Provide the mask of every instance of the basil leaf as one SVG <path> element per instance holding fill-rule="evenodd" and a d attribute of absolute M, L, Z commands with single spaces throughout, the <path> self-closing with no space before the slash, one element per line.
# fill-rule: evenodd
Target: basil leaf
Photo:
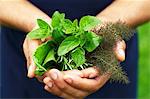
<path fill-rule="evenodd" d="M 72 20 L 66 19 L 65 19 L 63 23 L 63 32 L 66 34 L 70 34 L 74 32 L 75 32 L 75 27 L 74 27 L 72 22 L 70 21 Z"/>
<path fill-rule="evenodd" d="M 81 48 L 85 43 L 86 41 L 86 37 L 84 33 L 85 32 L 81 33 L 80 34 L 80 44 Z"/>
<path fill-rule="evenodd" d="M 68 36 L 70 37 L 65 38 L 60 45 L 58 49 L 58 53 L 57 51 L 58 55 L 59 56 L 60 56 L 64 55 L 76 47 L 80 44 L 80 39 L 76 37 L 72 36 Z"/>
<path fill-rule="evenodd" d="M 79 28 L 78 25 L 78 20 L 76 18 L 73 22 L 73 25 L 76 29 Z"/>
<path fill-rule="evenodd" d="M 101 37 L 96 35 L 95 33 L 91 32 L 85 32 L 86 40 L 84 47 L 88 52 L 92 52 L 93 50 L 97 48 L 102 40 L 102 38 Z"/>
<path fill-rule="evenodd" d="M 81 30 L 82 29 L 85 31 L 89 31 L 90 30 L 99 24 L 100 24 L 100 20 L 93 16 L 86 16 L 82 17 L 79 24 Z"/>
<path fill-rule="evenodd" d="M 63 31 L 59 29 L 55 29 L 52 34 L 52 37 L 54 40 L 55 41 L 58 43 L 61 43 L 64 39 L 66 36 Z"/>
<path fill-rule="evenodd" d="M 53 28 L 58 28 L 63 27 L 61 26 L 63 21 L 64 21 L 65 15 L 64 13 L 61 14 L 57 11 L 56 10 L 52 16 L 52 23 L 51 23 Z"/>
<path fill-rule="evenodd" d="M 86 38 L 82 38 L 80 41 L 80 46 L 82 47 L 86 42 Z"/>
<path fill-rule="evenodd" d="M 42 65 L 46 57 L 49 52 L 50 48 L 51 50 L 53 46 L 53 41 L 47 41 L 47 42 L 40 45 L 36 50 L 33 55 L 33 58 L 35 63 L 38 68 L 38 69 L 46 71 L 46 70 Z"/>
<path fill-rule="evenodd" d="M 50 49 L 44 61 L 43 66 L 50 61 L 56 61 L 55 57 L 54 56 L 55 54 L 54 49 Z"/>
<path fill-rule="evenodd" d="M 85 59 L 85 53 L 84 49 L 78 48 L 76 48 L 73 52 L 72 50 L 71 56 L 77 67 L 78 66 L 83 65 L 84 64 L 86 60 Z"/>
<path fill-rule="evenodd" d="M 50 27 L 50 25 L 43 20 L 41 19 L 37 19 L 38 26 L 43 29 L 51 28 Z"/>
<path fill-rule="evenodd" d="M 39 28 L 37 29 L 32 31 L 27 34 L 27 37 L 31 39 L 40 39 L 47 38 L 49 35 L 49 30 L 47 29 L 43 29 Z"/>

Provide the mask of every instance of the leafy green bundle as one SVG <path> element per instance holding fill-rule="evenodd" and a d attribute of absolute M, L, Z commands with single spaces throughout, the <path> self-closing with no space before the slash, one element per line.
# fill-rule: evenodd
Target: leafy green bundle
<path fill-rule="evenodd" d="M 41 39 L 41 40 L 45 39 L 49 37 L 52 37 L 52 39 L 45 42 L 38 47 L 33 55 L 33 58 L 35 63 L 37 67 L 35 73 L 35 74 L 39 75 L 43 75 L 46 71 L 52 68 L 56 68 L 63 71 L 63 70 L 82 69 L 89 67 L 94 65 L 99 66 L 103 73 L 107 72 L 111 72 L 112 74 L 111 79 L 115 81 L 122 81 L 126 83 L 128 83 L 128 78 L 125 73 L 120 66 L 118 61 L 115 56 L 112 49 L 116 42 L 117 41 L 121 40 L 121 38 L 125 39 L 126 38 L 130 38 L 133 34 L 127 26 L 121 23 L 108 23 L 103 27 L 97 30 L 96 28 L 101 25 L 101 21 L 95 17 L 93 16 L 83 16 L 78 23 L 77 19 L 76 18 L 73 22 L 70 20 L 65 18 L 65 14 L 64 13 L 60 13 L 57 11 L 52 15 L 52 20 L 49 24 L 44 21 L 40 19 L 37 19 L 37 21 L 39 28 L 28 33 L 27 37 L 31 39 Z"/>
<path fill-rule="evenodd" d="M 91 52 L 98 47 L 100 43 L 102 40 L 101 36 L 98 36 L 94 33 L 90 31 L 93 28 L 99 24 L 100 24 L 100 20 L 92 16 L 84 16 L 80 21 L 78 26 L 78 21 L 77 19 L 72 22 L 71 20 L 67 19 L 65 19 L 65 14 L 63 13 L 61 14 L 57 11 L 53 14 L 52 19 L 50 25 L 43 21 L 44 20 L 38 19 L 37 21 L 39 28 L 30 32 L 27 36 L 32 39 L 44 39 L 48 37 L 52 37 L 52 40 L 50 40 L 44 43 L 38 47 L 33 56 L 34 61 L 37 66 L 36 73 L 37 75 L 41 75 L 46 71 L 54 66 L 58 66 L 56 67 L 61 70 L 84 69 L 87 65 L 88 67 L 88 63 L 86 63 L 85 53 L 87 52 Z"/>

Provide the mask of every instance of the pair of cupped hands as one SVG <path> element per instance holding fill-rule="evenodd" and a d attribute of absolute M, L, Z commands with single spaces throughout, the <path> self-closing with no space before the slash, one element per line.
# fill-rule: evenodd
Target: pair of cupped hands
<path fill-rule="evenodd" d="M 100 74 L 100 69 L 95 66 L 82 70 L 76 70 L 60 71 L 56 69 L 51 69 L 44 74 L 44 75 L 40 77 L 34 74 L 36 67 L 33 60 L 32 55 L 35 50 L 42 42 L 41 40 L 33 40 L 26 38 L 25 39 L 23 46 L 25 56 L 27 60 L 28 76 L 29 78 L 33 78 L 35 77 L 41 82 L 45 84 L 44 89 L 50 93 L 51 93 L 58 96 L 63 98 L 76 99 L 84 98 L 85 97 L 92 93 L 93 93 L 101 88 L 109 79 L 111 75 L 111 73 Z M 114 52 L 119 61 L 123 61 L 125 58 L 125 51 L 126 45 L 124 41 L 118 41 L 120 42 L 116 42 L 116 44 L 114 47 Z"/>

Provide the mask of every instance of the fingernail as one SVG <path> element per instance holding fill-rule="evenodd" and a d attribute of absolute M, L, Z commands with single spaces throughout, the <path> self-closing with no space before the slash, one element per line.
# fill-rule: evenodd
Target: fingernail
<path fill-rule="evenodd" d="M 72 78 L 68 75 L 66 75 L 65 74 L 64 79 L 66 82 L 71 84 L 73 82 Z"/>
<path fill-rule="evenodd" d="M 47 85 L 43 88 L 46 90 L 49 88 Z"/>
<path fill-rule="evenodd" d="M 120 56 L 122 61 L 123 60 L 125 59 L 125 54 L 124 50 L 120 49 L 119 49 L 118 53 Z"/>
<path fill-rule="evenodd" d="M 55 80 L 59 77 L 58 76 L 57 72 L 53 72 L 52 74 L 51 72 L 51 76 L 53 80 Z"/>
<path fill-rule="evenodd" d="M 72 79 L 70 78 L 68 78 L 64 80 L 66 81 L 66 82 L 70 84 L 72 83 Z"/>
<path fill-rule="evenodd" d="M 53 84 L 51 83 L 53 82 L 49 82 L 48 85 L 50 88 L 51 88 Z"/>
<path fill-rule="evenodd" d="M 121 49 L 119 49 L 118 53 L 120 54 L 118 55 L 124 56 L 124 51 Z"/>
<path fill-rule="evenodd" d="M 50 83 L 50 78 L 49 77 L 45 77 L 43 80 L 43 81 L 46 85 L 49 81 Z"/>

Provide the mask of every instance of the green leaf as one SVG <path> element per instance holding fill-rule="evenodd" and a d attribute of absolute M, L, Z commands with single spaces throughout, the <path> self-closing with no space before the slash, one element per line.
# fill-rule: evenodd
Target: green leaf
<path fill-rule="evenodd" d="M 56 10 L 52 16 L 52 23 L 51 23 L 53 28 L 60 28 L 62 24 L 63 20 L 64 22 L 65 14 L 63 13 L 61 14 L 57 11 Z"/>
<path fill-rule="evenodd" d="M 78 20 L 76 18 L 73 22 L 73 26 L 77 28 L 78 28 Z"/>
<path fill-rule="evenodd" d="M 97 18 L 93 16 L 86 16 L 82 17 L 79 24 L 81 30 L 82 29 L 85 31 L 89 31 L 90 30 L 102 22 Z"/>
<path fill-rule="evenodd" d="M 49 53 L 50 49 L 54 48 L 53 47 L 53 41 L 47 41 L 47 42 L 40 45 L 36 50 L 33 55 L 33 58 L 35 63 L 38 68 L 38 70 L 39 68 L 41 72 L 42 70 L 45 71 L 46 71 L 46 70 L 42 65 L 45 59 L 46 58 L 48 53 Z"/>
<path fill-rule="evenodd" d="M 50 27 L 50 25 L 43 20 L 41 19 L 37 19 L 38 26 L 43 29 L 51 28 Z"/>
<path fill-rule="evenodd" d="M 68 36 L 70 37 L 65 38 L 60 45 L 58 49 L 58 53 L 57 51 L 58 55 L 59 56 L 60 56 L 64 55 L 75 48 L 76 47 L 80 44 L 80 39 L 76 37 L 72 36 Z"/>
<path fill-rule="evenodd" d="M 64 39 L 66 36 L 62 30 L 60 29 L 55 29 L 52 34 L 52 37 L 54 40 L 55 41 L 58 43 L 61 43 Z"/>
<path fill-rule="evenodd" d="M 92 32 L 85 32 L 86 37 L 86 41 L 84 47 L 88 52 L 91 52 L 97 48 L 102 40 L 102 37 L 99 36 Z"/>
<path fill-rule="evenodd" d="M 50 49 L 44 61 L 43 66 L 50 61 L 56 61 L 55 57 L 54 56 L 55 54 L 54 49 Z"/>
<path fill-rule="evenodd" d="M 85 43 L 86 41 L 86 37 L 84 33 L 81 33 L 80 36 L 80 44 L 81 48 Z"/>
<path fill-rule="evenodd" d="M 76 18 L 73 22 L 73 27 L 75 28 L 75 32 L 78 32 L 79 31 L 78 20 Z"/>
<path fill-rule="evenodd" d="M 82 38 L 84 39 L 81 39 L 80 46 L 82 47 L 86 42 L 86 38 Z"/>
<path fill-rule="evenodd" d="M 39 39 L 48 38 L 46 37 L 51 36 L 49 34 L 49 30 L 47 29 L 43 29 L 39 28 L 37 29 L 32 31 L 27 34 L 27 37 L 31 39 Z"/>
<path fill-rule="evenodd" d="M 66 34 L 70 34 L 74 32 L 75 32 L 75 27 L 74 27 L 72 22 L 70 21 L 72 20 L 66 19 L 65 19 L 63 23 L 63 32 Z"/>
<path fill-rule="evenodd" d="M 84 49 L 80 48 L 76 48 L 73 52 L 72 50 L 71 56 L 77 67 L 78 66 L 83 65 L 84 64 L 86 60 L 85 59 L 85 53 Z"/>

